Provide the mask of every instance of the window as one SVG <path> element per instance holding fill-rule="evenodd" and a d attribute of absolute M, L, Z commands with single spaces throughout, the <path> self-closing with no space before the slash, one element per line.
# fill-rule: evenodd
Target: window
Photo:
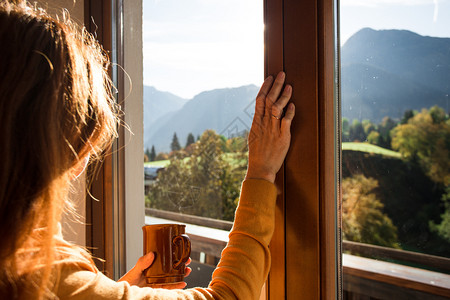
<path fill-rule="evenodd" d="M 349 298 L 362 294 L 378 298 L 388 298 L 400 289 L 405 294 L 405 281 L 387 279 L 398 276 L 417 282 L 411 285 L 409 293 L 442 288 L 449 279 L 450 245 L 448 219 L 450 215 L 448 200 L 448 187 L 450 183 L 450 163 L 449 152 L 450 129 L 448 120 L 449 64 L 450 35 L 447 24 L 448 3 L 428 2 L 341 1 L 341 31 L 342 145 L 342 181 L 343 203 L 342 209 L 344 261 L 344 287 Z M 355 275 L 356 271 L 360 276 L 365 272 L 364 279 Z M 360 285 L 366 285 L 366 291 L 361 290 Z M 434 284 L 427 287 L 431 277 Z M 380 276 L 381 280 L 374 280 L 373 276 Z M 386 290 L 387 283 L 392 285 Z"/>
<path fill-rule="evenodd" d="M 338 293 L 338 274 L 339 256 L 337 252 L 336 189 L 338 182 L 336 178 L 337 165 L 335 159 L 338 155 L 335 139 L 335 121 L 337 117 L 334 99 L 335 41 L 334 22 L 335 8 L 331 1 L 303 3 L 294 1 L 268 0 L 264 2 L 265 44 L 264 75 L 272 74 L 282 69 L 286 71 L 294 88 L 294 99 L 298 112 L 293 128 L 292 147 L 284 168 L 279 173 L 277 184 L 281 192 L 278 201 L 276 232 L 271 246 L 273 257 L 273 266 L 267 286 L 267 294 L 270 299 L 295 298 L 302 293 L 306 298 L 317 299 L 320 295 L 333 300 Z M 90 232 L 93 241 L 90 245 L 96 246 L 101 257 L 106 257 L 110 273 L 121 273 L 130 268 L 141 254 L 142 242 L 140 228 L 144 223 L 143 210 L 144 172 L 142 164 L 142 139 L 130 139 L 124 133 L 122 142 L 115 153 L 116 157 L 105 162 L 103 176 L 99 178 L 98 190 L 103 203 L 92 202 L 91 219 L 94 223 Z M 118 83 L 122 85 L 124 94 L 117 99 L 124 99 L 125 120 L 130 126 L 135 136 L 141 136 L 142 91 L 142 62 L 140 42 L 141 36 L 140 1 L 104 2 L 88 1 L 90 12 L 87 16 L 97 15 L 91 25 L 107 46 L 112 44 L 111 38 L 117 48 L 117 58 L 131 78 L 133 85 L 131 92 L 125 75 L 118 71 Z M 110 18 L 116 22 L 115 31 L 108 27 Z M 114 159 L 118 177 L 111 177 Z M 92 212 L 97 205 L 96 213 Z"/>
<path fill-rule="evenodd" d="M 255 1 L 149 1 L 143 1 L 144 109 L 144 131 L 143 140 L 145 152 L 144 160 L 146 219 L 147 224 L 178 222 L 187 224 L 186 230 L 192 240 L 192 255 L 194 268 L 203 272 L 194 272 L 187 280 L 188 284 L 208 285 L 213 270 L 228 239 L 239 197 L 241 184 L 245 176 L 248 158 L 247 137 L 253 117 L 255 98 L 263 78 L 264 54 L 263 3 Z"/>
<path fill-rule="evenodd" d="M 341 128 L 346 139 L 346 128 L 340 118 L 340 105 L 338 98 L 345 86 L 339 84 L 339 78 L 345 79 L 346 74 L 339 75 L 340 46 L 338 37 L 339 19 L 337 1 L 327 0 L 304 1 L 286 0 L 264 0 L 265 43 L 264 52 L 264 75 L 273 74 L 283 68 L 287 73 L 289 82 L 294 88 L 293 100 L 298 108 L 292 131 L 292 145 L 284 166 L 276 178 L 280 193 L 277 202 L 276 227 L 271 246 L 272 256 L 272 268 L 266 288 L 267 299 L 297 299 L 299 294 L 305 299 L 336 299 L 344 295 L 349 300 L 351 296 L 378 297 L 373 294 L 363 294 L 375 290 L 362 288 L 369 282 L 376 289 L 398 292 L 402 295 L 426 298 L 433 295 L 448 296 L 449 286 L 417 291 L 417 286 L 433 286 L 402 278 L 400 273 L 388 278 L 389 282 L 377 281 L 358 269 L 349 267 L 344 260 L 344 273 L 341 269 L 341 240 L 339 212 L 341 208 L 340 195 L 341 176 L 346 179 L 346 174 L 341 174 Z M 104 244 L 116 244 L 115 253 L 123 253 L 121 247 L 126 248 L 126 260 L 117 259 L 118 264 L 126 262 L 126 268 L 130 268 L 141 254 L 142 244 L 140 228 L 144 221 L 144 172 L 142 162 L 144 146 L 141 139 L 131 139 L 127 136 L 123 142 L 125 149 L 122 160 L 118 160 L 118 172 L 122 176 L 116 183 L 124 189 L 117 193 L 116 210 L 107 200 L 100 209 L 103 219 L 95 220 Z M 118 30 L 118 58 L 131 77 L 134 86 L 129 97 L 123 97 L 127 122 L 137 137 L 143 136 L 141 114 L 144 108 L 140 105 L 143 93 L 140 46 L 142 19 L 140 1 L 130 1 L 106 3 L 102 16 L 107 16 L 100 23 L 108 24 L 108 18 L 124 23 L 122 36 Z M 112 172 L 107 170 L 100 186 L 105 194 L 110 193 L 105 199 L 112 199 L 109 183 L 114 182 L 108 175 Z M 112 14 L 112 6 L 118 8 L 120 18 Z M 122 79 L 125 91 L 129 91 L 127 80 Z M 343 151 L 342 164 L 348 151 L 346 147 Z M 404 288 L 393 290 L 398 287 L 398 282 L 404 283 Z M 123 212 L 122 207 L 126 207 L 126 216 L 120 216 Z M 95 11 L 94 1 L 87 1 Z M 340 286 L 344 277 L 344 294 Z M 344 243 L 344 251 L 349 251 L 348 244 Z M 105 257 L 112 257 L 116 254 L 106 253 Z M 434 224 L 439 225 L 440 220 L 436 217 Z M 111 271 L 119 266 L 112 264 Z M 172 131 L 169 136 L 170 142 L 173 137 Z M 343 113 L 346 104 L 342 102 Z M 178 140 L 182 145 L 186 141 Z"/>

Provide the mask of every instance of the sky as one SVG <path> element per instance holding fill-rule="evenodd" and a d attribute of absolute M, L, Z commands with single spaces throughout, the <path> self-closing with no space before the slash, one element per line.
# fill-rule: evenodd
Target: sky
<path fill-rule="evenodd" d="M 219 88 L 234 87 L 250 84 L 260 85 L 263 80 L 263 54 L 263 0 L 144 0 L 143 44 L 144 60 L 144 84 L 152 86 L 162 91 L 167 91 L 187 99 L 203 91 Z M 440 37 L 450 37 L 450 0 L 340 0 L 340 31 L 341 44 L 361 28 L 368 27 L 375 29 L 404 29 L 413 31 L 419 34 Z"/>

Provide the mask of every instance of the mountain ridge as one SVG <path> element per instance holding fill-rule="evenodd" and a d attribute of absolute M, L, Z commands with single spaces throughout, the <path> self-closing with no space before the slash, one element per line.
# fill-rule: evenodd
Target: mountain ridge
<path fill-rule="evenodd" d="M 436 105 L 448 110 L 448 95 L 450 91 L 450 38 L 439 38 L 424 36 L 405 30 L 375 30 L 368 28 L 363 28 L 348 39 L 342 47 L 341 53 L 342 95 L 342 115 L 347 118 L 360 120 L 367 119 L 377 123 L 385 116 L 399 119 L 406 109 L 413 109 L 418 110 Z M 367 80 L 357 86 L 356 81 Z M 382 106 L 373 105 L 373 102 L 384 104 Z M 354 72 L 358 65 L 360 69 L 359 72 Z M 357 110 L 351 109 L 355 107 L 359 108 Z M 385 95 L 388 90 L 390 95 Z"/>
<path fill-rule="evenodd" d="M 407 30 L 375 30 L 368 28 L 363 28 L 348 39 L 342 47 L 341 56 L 341 86 L 342 116 L 351 120 L 356 119 L 361 121 L 367 119 L 377 124 L 386 116 L 399 120 L 405 111 L 410 109 L 419 110 L 437 105 L 448 111 L 448 95 L 450 91 L 450 38 L 439 38 L 423 36 Z M 249 130 L 254 109 L 254 102 L 258 89 L 254 84 L 240 87 L 217 89 L 203 92 L 188 100 L 148 87 L 144 87 L 144 107 L 150 100 L 156 108 L 150 109 L 151 118 L 147 118 L 148 104 L 144 110 L 144 144 L 146 149 L 154 145 L 157 152 L 169 152 L 173 133 L 176 132 L 181 145 L 184 146 L 188 132 L 199 136 L 205 129 L 213 129 L 227 137 L 239 131 Z M 155 96 L 150 99 L 148 95 Z"/>
<path fill-rule="evenodd" d="M 154 144 L 157 152 L 166 151 L 170 151 L 170 145 L 174 133 L 176 133 L 181 145 L 184 146 L 189 132 L 195 136 L 200 135 L 207 129 L 212 129 L 221 134 L 228 135 L 227 128 L 235 122 L 238 127 L 238 131 L 249 130 L 251 125 L 251 115 L 254 109 L 254 101 L 258 88 L 254 85 L 246 85 L 241 87 L 231 88 L 224 88 L 201 92 L 188 101 L 178 110 L 162 116 L 158 120 L 153 127 L 148 130 L 144 136 L 144 147 L 149 148 Z"/>

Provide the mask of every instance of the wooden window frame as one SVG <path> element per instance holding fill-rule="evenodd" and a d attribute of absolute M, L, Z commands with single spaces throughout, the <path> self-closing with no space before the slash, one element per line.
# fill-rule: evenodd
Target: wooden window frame
<path fill-rule="evenodd" d="M 292 125 L 292 140 L 290 149 L 284 165 L 277 177 L 276 183 L 280 193 L 277 200 L 276 225 L 275 233 L 271 243 L 272 265 L 267 287 L 269 299 L 298 299 L 299 295 L 304 299 L 337 299 L 341 297 L 340 224 L 338 219 L 340 154 L 339 139 L 339 116 L 337 78 L 338 47 L 336 29 L 337 12 L 335 0 L 323 0 L 299 1 L 293 0 L 265 0 L 265 75 L 274 74 L 280 70 L 286 70 L 287 82 L 293 86 L 292 102 L 296 104 L 296 116 Z"/>
<path fill-rule="evenodd" d="M 90 183 L 89 193 L 86 198 L 86 245 L 91 251 L 94 257 L 99 259 L 95 261 L 98 268 L 111 278 L 117 279 L 126 272 L 125 245 L 125 220 L 124 165 L 125 161 L 124 152 L 124 142 L 125 130 L 123 126 L 118 127 L 119 137 L 111 148 L 106 151 L 102 162 L 88 170 Z M 117 88 L 116 100 L 120 103 L 120 99 L 124 99 L 124 76 L 117 70 L 117 65 L 123 65 L 123 32 L 118 30 L 121 26 L 122 0 L 85 0 L 85 25 L 88 31 L 94 35 L 108 55 L 112 63 L 109 74 Z"/>
<path fill-rule="evenodd" d="M 362 293 L 361 285 L 370 278 L 375 298 L 384 290 L 393 288 L 389 284 L 400 279 L 389 274 L 372 274 L 360 268 L 346 268 L 346 274 L 342 270 L 341 240 L 340 199 L 340 129 L 339 82 L 338 0 L 264 0 L 265 44 L 265 75 L 274 74 L 281 70 L 286 70 L 288 83 L 294 86 L 293 101 L 298 109 L 292 128 L 292 144 L 284 165 L 278 174 L 276 184 L 280 192 L 277 200 L 276 223 L 275 233 L 270 246 L 272 254 L 272 267 L 263 295 L 266 299 L 298 299 L 299 295 L 304 299 L 342 299 L 342 276 L 347 276 L 345 284 Z M 127 154 L 127 149 L 137 146 L 128 144 L 127 132 L 121 127 L 118 141 L 106 156 L 99 171 L 91 170 L 91 175 L 95 175 L 90 192 L 98 201 L 88 197 L 86 206 L 87 224 L 87 245 L 96 257 L 106 259 L 104 264 L 98 262 L 98 267 L 115 280 L 134 264 L 140 255 L 141 244 L 139 223 L 144 223 L 143 205 L 128 205 L 131 190 L 143 190 L 143 180 L 128 180 L 130 172 L 137 173 L 142 166 L 139 160 L 130 163 L 130 159 L 137 151 Z M 141 40 L 129 38 L 129 32 L 124 33 L 122 29 L 132 23 L 139 26 L 142 22 L 137 12 L 142 9 L 142 1 L 124 0 L 85 0 L 85 24 L 112 56 L 114 62 L 128 70 L 130 65 L 139 71 L 138 65 L 142 65 Z M 435 287 L 427 282 L 419 284 L 408 279 L 397 284 L 399 289 L 412 295 L 425 291 L 437 295 L 448 296 L 450 289 Z M 116 66 L 111 72 L 119 91 L 116 99 L 125 99 L 124 92 L 130 89 L 124 74 Z M 141 114 L 136 124 L 142 121 L 142 108 L 122 102 L 126 115 L 130 112 L 134 119 Z M 142 97 L 142 83 L 136 79 L 133 85 L 134 97 Z M 130 55 L 126 44 L 131 44 L 135 52 Z M 138 140 L 142 133 L 138 131 L 133 140 Z M 139 35 L 140 31 L 135 27 L 134 35 Z M 135 61 L 126 58 L 133 56 Z"/>

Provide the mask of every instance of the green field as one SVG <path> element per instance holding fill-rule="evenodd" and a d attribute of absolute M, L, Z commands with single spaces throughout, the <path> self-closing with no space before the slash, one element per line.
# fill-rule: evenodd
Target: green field
<path fill-rule="evenodd" d="M 351 142 L 345 142 L 343 143 L 342 144 L 342 150 L 344 151 L 346 150 L 363 152 L 382 155 L 384 156 L 396 158 L 401 158 L 401 154 L 400 153 L 371 144 L 367 143 Z"/>
<path fill-rule="evenodd" d="M 144 166 L 149 167 L 163 167 L 167 166 L 170 162 L 170 160 L 161 160 L 159 161 L 146 162 L 145 161 Z"/>
<path fill-rule="evenodd" d="M 239 165 L 244 163 L 246 159 L 244 159 L 237 154 L 235 153 L 224 153 L 223 156 L 224 161 L 231 165 Z M 169 163 L 170 165 L 170 160 L 162 160 L 158 161 L 146 162 L 144 164 L 145 167 L 166 167 Z M 190 159 L 188 158 L 184 158 L 184 160 Z"/>

